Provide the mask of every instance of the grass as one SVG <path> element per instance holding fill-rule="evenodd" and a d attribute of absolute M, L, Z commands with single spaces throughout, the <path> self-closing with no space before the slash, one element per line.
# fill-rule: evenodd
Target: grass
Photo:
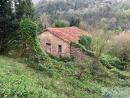
<path fill-rule="evenodd" d="M 100 88 L 95 84 L 89 82 L 83 83 L 75 78 L 73 77 L 69 77 L 65 78 L 64 76 L 60 76 L 59 78 L 52 78 L 48 76 L 42 72 L 29 68 L 26 64 L 22 63 L 20 63 L 16 60 L 11 58 L 1 56 L 0 59 L 0 98 L 73 98 L 75 95 L 75 98 L 80 98 L 78 97 L 82 96 L 82 98 L 97 98 L 97 96 L 100 96 L 100 90 L 96 90 Z M 85 85 L 86 84 L 88 85 Z"/>
<path fill-rule="evenodd" d="M 118 81 L 115 80 L 111 81 L 111 79 L 102 77 L 101 78 L 102 79 L 104 79 L 104 81 L 97 81 L 97 79 L 90 74 L 89 71 L 84 75 L 83 75 L 81 79 L 77 79 L 77 77 L 69 75 L 64 74 L 66 73 L 70 73 L 69 74 L 76 72 L 74 71 L 78 71 L 78 67 L 70 66 L 68 65 L 72 65 L 72 63 L 66 64 L 63 69 L 63 73 L 62 71 L 57 77 L 51 77 L 43 72 L 41 71 L 36 70 L 29 67 L 24 63 L 22 63 L 18 62 L 18 60 L 2 56 L 0 56 L 0 98 L 100 98 L 104 95 L 106 95 L 111 91 L 110 89 L 117 85 L 114 84 L 119 84 L 121 83 L 114 83 Z M 105 86 L 110 83 L 110 87 Z M 129 86 L 129 85 L 128 81 L 126 84 L 128 84 L 125 86 Z M 129 76 L 130 74 L 128 73 L 124 73 L 127 74 Z M 106 88 L 105 89 L 105 90 L 102 89 Z M 126 96 L 128 94 L 127 92 Z M 100 77 L 96 77 L 99 78 L 100 78 Z M 119 88 L 122 89 L 124 88 Z"/>

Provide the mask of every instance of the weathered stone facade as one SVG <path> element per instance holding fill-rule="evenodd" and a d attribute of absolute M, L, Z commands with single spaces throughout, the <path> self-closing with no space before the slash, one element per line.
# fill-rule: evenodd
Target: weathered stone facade
<path fill-rule="evenodd" d="M 41 40 L 41 44 L 42 48 L 46 50 L 46 52 L 47 52 L 52 55 L 56 56 L 60 57 L 58 56 L 69 57 L 73 57 L 77 60 L 84 61 L 88 60 L 87 59 L 86 55 L 78 48 L 77 48 L 70 46 L 71 45 L 67 42 L 66 42 L 50 33 L 51 32 L 46 32 L 42 34 L 41 34 L 40 38 Z M 51 44 L 51 47 L 50 51 L 48 50 L 46 44 L 49 43 Z M 61 45 L 62 45 L 62 50 L 59 54 L 58 50 L 58 46 Z"/>
<path fill-rule="evenodd" d="M 83 61 L 87 61 L 87 57 L 82 51 L 80 48 L 76 48 L 72 46 L 71 47 L 71 52 L 70 52 L 72 57 L 73 57 L 77 60 L 85 62 Z"/>
<path fill-rule="evenodd" d="M 42 48 L 46 50 L 46 52 L 47 52 L 52 55 L 57 56 L 61 56 L 70 57 L 70 44 L 67 42 L 66 42 L 59 38 L 55 36 L 49 32 L 45 32 L 41 34 L 40 37 L 41 44 Z M 49 50 L 47 47 L 47 44 L 50 44 L 51 45 Z M 62 49 L 61 50 L 60 52 L 58 51 L 59 49 L 58 50 L 59 46 L 60 45 Z"/>
<path fill-rule="evenodd" d="M 86 59 L 86 55 L 78 48 L 75 48 L 71 46 L 71 43 L 74 42 L 78 43 L 79 41 L 79 37 L 82 35 L 89 35 L 89 33 L 80 29 L 76 27 L 67 27 L 63 28 L 49 28 L 44 32 L 40 34 L 40 39 L 42 48 L 48 53 L 54 56 L 61 57 L 59 56 L 66 57 L 73 57 L 78 60 L 83 61 L 87 60 Z"/>

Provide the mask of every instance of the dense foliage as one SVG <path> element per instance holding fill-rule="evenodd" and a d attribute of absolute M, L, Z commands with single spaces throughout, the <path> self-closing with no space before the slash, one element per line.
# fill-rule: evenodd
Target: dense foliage
<path fill-rule="evenodd" d="M 21 36 L 18 31 L 19 31 L 19 25 L 22 18 L 29 17 L 33 17 L 32 5 L 31 0 L 1 0 L 0 3 L 0 11 L 1 9 L 0 14 L 0 54 L 2 54 L 6 53 L 11 50 L 14 49 L 16 49 L 16 45 L 17 47 L 21 39 Z"/>
<path fill-rule="evenodd" d="M 55 77 L 49 77 L 44 71 L 40 72 L 27 66 L 27 65 L 23 63 L 18 63 L 20 62 L 15 59 L 8 58 L 6 57 L 0 56 L 0 89 L 0 97 L 3 98 L 29 98 L 27 97 L 41 98 L 45 97 L 46 98 L 55 98 L 60 97 L 67 98 L 71 97 L 80 98 L 78 97 L 87 98 L 98 98 L 110 96 L 115 98 L 122 98 L 122 96 L 129 96 L 129 89 L 128 87 L 130 86 L 129 79 L 128 80 L 125 78 L 125 81 L 118 79 L 117 76 L 115 76 L 111 74 L 112 73 L 115 73 L 115 75 L 118 75 L 119 79 L 120 77 L 125 77 L 130 78 L 130 74 L 128 73 L 122 72 L 115 70 L 111 70 L 110 74 L 109 72 L 109 76 L 105 75 L 101 72 L 101 76 L 93 76 L 90 71 L 91 70 L 88 69 L 92 67 L 85 65 L 78 64 L 80 63 L 69 62 L 64 65 L 62 64 L 64 63 L 60 63 L 60 65 L 53 66 L 52 71 L 56 70 L 55 71 Z M 81 70 L 81 66 L 85 68 L 86 68 L 86 70 L 80 79 L 79 77 L 78 79 L 78 74 L 80 74 Z M 119 89 L 124 89 L 126 90 L 121 90 Z M 119 86 L 120 87 L 115 87 L 115 86 Z M 117 96 L 117 97 L 113 97 L 115 96 Z"/>
<path fill-rule="evenodd" d="M 66 25 L 63 21 L 57 20 L 54 22 L 54 26 L 57 27 L 65 27 Z"/>
<path fill-rule="evenodd" d="M 75 26 L 79 27 L 80 23 L 80 19 L 77 17 L 72 17 L 70 21 L 70 26 Z"/>
<path fill-rule="evenodd" d="M 80 44 L 84 45 L 87 49 L 89 49 L 92 42 L 92 38 L 89 36 L 80 36 Z"/>
<path fill-rule="evenodd" d="M 11 4 L 11 0 L 1 0 L 0 3 L 0 54 L 3 54 L 7 52 L 10 48 L 11 45 L 12 47 L 12 42 L 13 44 L 15 38 L 13 37 L 16 36 L 17 36 L 16 31 L 17 26 L 16 25 L 15 17 L 12 11 Z"/>
<path fill-rule="evenodd" d="M 126 62 L 120 60 L 119 58 L 110 56 L 108 55 L 104 55 L 103 57 L 102 55 L 101 61 L 103 64 L 104 65 L 108 68 L 110 69 L 114 67 L 118 68 L 119 69 L 124 70 L 125 68 Z"/>
<path fill-rule="evenodd" d="M 80 36 L 79 43 L 72 42 L 71 45 L 72 46 L 80 49 L 87 59 L 87 61 L 83 62 L 79 61 L 74 58 L 68 58 L 64 57 L 58 58 L 59 57 L 49 56 L 40 46 L 39 36 L 38 33 L 39 29 L 36 21 L 34 21 L 33 12 L 33 6 L 31 0 L 0 0 L 0 54 L 9 53 L 12 57 L 19 57 L 19 59 L 12 59 L 4 56 L 0 56 L 0 98 L 65 98 L 100 98 L 104 97 L 117 98 L 125 98 L 130 96 L 129 92 L 130 82 L 130 73 L 125 71 L 130 69 L 130 35 L 128 31 L 121 33 L 123 29 L 124 30 L 129 29 L 129 14 L 130 5 L 128 1 L 98 0 L 54 0 L 50 2 L 44 0 L 39 3 L 35 8 L 36 18 L 41 18 L 43 27 L 45 28 L 49 26 L 59 27 L 72 26 L 76 26 L 80 28 L 88 29 L 93 28 L 94 33 L 91 33 L 91 36 Z M 11 54 L 11 52 L 17 47 L 15 46 L 19 46 L 19 51 L 15 51 Z M 16 56 L 16 53 L 21 55 L 20 56 Z"/>
<path fill-rule="evenodd" d="M 48 17 L 47 20 L 48 22 L 46 23 L 51 25 L 56 19 L 65 20 L 69 22 L 70 24 L 70 26 L 79 26 L 83 28 L 88 30 L 99 29 L 109 30 L 120 31 L 124 30 L 129 29 L 130 25 L 128 21 L 129 21 L 130 9 L 130 4 L 128 0 L 89 0 L 55 0 L 51 1 L 45 0 L 41 0 L 41 1 L 35 8 L 35 13 L 37 18 L 42 22 L 43 22 L 43 18 L 45 19 L 44 13 Z"/>

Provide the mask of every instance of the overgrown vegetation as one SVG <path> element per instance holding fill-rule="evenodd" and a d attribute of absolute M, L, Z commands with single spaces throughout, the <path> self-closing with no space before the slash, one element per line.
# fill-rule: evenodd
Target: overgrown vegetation
<path fill-rule="evenodd" d="M 75 26 L 79 27 L 84 28 L 84 21 L 87 27 L 95 27 L 96 31 L 89 36 L 80 36 L 79 43 L 72 42 L 71 45 L 76 48 L 78 48 L 88 57 L 89 57 L 87 62 L 83 62 L 77 61 L 73 58 L 69 58 L 63 57 L 60 58 L 48 55 L 40 46 L 38 26 L 33 16 L 33 8 L 31 0 L 2 0 L 0 3 L 0 8 L 2 9 L 0 12 L 0 54 L 8 55 L 10 54 L 14 59 L 4 56 L 0 56 L 0 98 L 64 98 L 96 98 L 107 97 L 120 98 L 120 92 L 117 94 L 115 94 L 115 86 L 118 90 L 122 89 L 126 89 L 126 92 L 122 92 L 127 96 L 130 96 L 128 92 L 130 85 L 130 73 L 125 70 L 130 70 L 130 36 L 129 31 L 121 33 L 127 27 L 123 24 L 126 24 L 129 19 L 129 5 L 125 2 L 121 3 L 116 1 L 105 2 L 101 1 L 99 2 L 95 2 L 92 0 L 88 2 L 90 0 L 73 0 L 69 0 L 70 5 L 63 1 L 54 1 L 50 4 L 48 1 L 43 1 L 48 5 L 42 5 L 37 9 L 38 13 L 42 7 L 46 7 L 43 12 L 47 11 L 50 16 L 48 19 L 47 13 L 45 16 L 45 26 L 52 24 L 52 26 L 56 27 Z M 93 5 L 101 4 L 101 2 L 106 5 L 98 8 Z M 77 13 L 84 10 L 85 7 L 88 11 L 81 13 Z M 94 6 L 94 9 L 89 9 L 89 6 Z M 119 10 L 119 8 L 124 11 L 121 14 Z M 61 7 L 60 11 L 56 10 Z M 48 20 L 51 16 L 50 22 Z M 84 5 L 82 9 L 81 8 L 82 5 Z M 110 8 L 114 6 L 114 9 Z M 20 54 L 17 57 L 16 54 Z M 115 7 L 116 3 L 118 6 Z"/>
<path fill-rule="evenodd" d="M 28 17 L 32 18 L 33 16 L 33 11 L 32 4 L 31 0 L 1 0 L 0 3 L 0 10 L 1 8 L 0 15 L 0 54 L 6 54 L 13 49 L 18 50 L 16 49 L 20 46 L 21 36 L 19 33 L 19 27 L 21 19 Z"/>
<path fill-rule="evenodd" d="M 78 97 L 89 98 L 91 97 L 96 98 L 99 96 L 100 96 L 100 86 L 93 82 L 94 83 L 89 82 L 90 80 L 88 75 L 88 81 L 82 80 L 78 80 L 73 74 L 75 70 L 78 70 L 78 68 L 74 67 L 73 63 L 66 63 L 66 66 L 61 66 L 61 68 L 59 69 L 57 69 L 59 67 L 55 67 L 59 65 L 57 65 L 52 69 L 55 70 L 56 68 L 59 72 L 54 72 L 58 74 L 59 74 L 57 78 L 53 77 L 53 79 L 51 76 L 51 78 L 44 74 L 44 71 L 42 72 L 37 71 L 28 67 L 23 63 L 19 63 L 13 59 L 11 59 L 4 57 L 0 57 L 1 61 L 0 62 L 1 69 L 0 74 L 0 85 L 1 89 L 0 90 L 0 96 L 3 98 L 3 97 L 7 98 L 14 97 L 19 98 L 19 97 L 23 98 L 28 97 L 32 97 L 37 98 L 35 97 L 44 98 L 42 97 L 48 98 L 63 97 L 65 98 L 74 96 L 78 98 Z M 85 89 L 82 91 L 83 87 Z M 8 60 L 8 63 L 5 61 Z M 9 71 L 10 73 L 7 72 Z M 66 76 L 65 74 L 66 72 Z M 10 74 L 12 75 L 9 75 Z M 83 81 L 85 82 L 82 82 Z M 77 88 L 79 89 L 76 89 Z"/>
<path fill-rule="evenodd" d="M 62 21 L 58 20 L 54 22 L 54 26 L 57 27 L 66 27 L 66 23 L 65 25 L 64 21 Z"/>
<path fill-rule="evenodd" d="M 36 23 L 31 21 L 30 19 L 25 19 L 21 21 L 20 26 L 23 39 L 24 43 L 23 41 L 23 49 L 21 50 L 27 49 L 27 47 L 29 51 L 25 50 L 24 53 L 27 52 L 31 53 L 33 55 L 40 56 L 41 55 L 43 57 L 47 56 L 45 52 L 41 49 L 39 40 L 38 35 L 38 28 Z"/>
<path fill-rule="evenodd" d="M 125 79 L 129 78 L 130 76 L 128 73 L 120 72 L 112 70 L 108 77 L 107 75 L 109 74 L 100 74 L 100 76 L 93 76 L 90 71 L 90 67 L 86 65 L 82 65 L 75 62 L 68 62 L 64 65 L 63 63 L 59 63 L 59 67 L 58 65 L 53 66 L 53 70 L 50 69 L 50 71 L 55 76 L 51 78 L 49 74 L 45 74 L 46 70 L 39 72 L 38 70 L 32 69 L 25 64 L 23 63 L 19 63 L 16 59 L 12 59 L 5 57 L 0 57 L 0 68 L 1 66 L 0 73 L 0 97 L 8 98 L 12 97 L 19 98 L 19 97 L 23 98 L 28 97 L 32 97 L 37 98 L 37 97 L 41 98 L 45 97 L 46 98 L 50 98 L 61 97 L 66 98 L 74 96 L 76 98 L 82 97 L 83 98 L 100 98 L 107 95 L 107 91 L 109 94 L 109 89 L 108 91 L 106 90 L 110 87 L 114 89 L 114 86 L 119 86 L 125 89 L 125 85 L 129 87 L 129 80 L 125 80 L 125 82 L 122 82 L 124 81 L 117 78 L 118 77 L 120 78 L 128 76 Z M 85 70 L 80 78 L 79 79 L 79 75 L 82 71 L 80 67 L 84 67 L 86 69 Z M 101 90 L 104 89 L 104 86 L 107 87 L 105 91 L 105 92 Z M 114 76 L 115 72 L 118 76 Z M 111 74 L 114 73 L 113 75 Z M 113 81 L 110 80 L 112 79 Z"/>

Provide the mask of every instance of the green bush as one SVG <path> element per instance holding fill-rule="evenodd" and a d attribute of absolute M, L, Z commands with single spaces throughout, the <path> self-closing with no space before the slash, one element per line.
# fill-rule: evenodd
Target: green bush
<path fill-rule="evenodd" d="M 37 31 L 38 33 L 38 28 L 37 24 L 30 19 L 27 18 L 27 19 L 22 20 L 20 23 L 20 28 L 22 36 L 23 44 L 22 42 L 23 46 L 22 48 L 24 49 L 25 48 L 26 49 L 28 47 L 31 52 L 31 54 L 36 55 L 42 56 L 42 58 L 45 57 L 47 57 L 46 53 L 44 52 L 46 51 L 42 51 L 44 50 L 40 47 L 40 43 L 38 35 Z M 26 47 L 24 47 L 25 45 Z M 23 52 L 25 52 L 24 50 Z"/>
<path fill-rule="evenodd" d="M 66 27 L 66 25 L 63 21 L 57 20 L 54 22 L 54 26 L 57 27 Z"/>
<path fill-rule="evenodd" d="M 127 61 L 128 62 L 130 63 L 130 58 L 128 58 Z"/>
<path fill-rule="evenodd" d="M 84 36 L 80 36 L 80 44 L 84 45 L 86 48 L 87 49 L 89 49 L 92 42 L 92 38 L 89 36 L 82 35 Z"/>
<path fill-rule="evenodd" d="M 111 69 L 110 72 L 114 73 L 114 76 L 115 74 L 118 78 L 126 80 L 130 78 L 130 76 L 126 74 L 115 68 Z"/>
<path fill-rule="evenodd" d="M 119 58 L 110 56 L 111 55 L 103 55 L 101 58 L 101 63 L 106 66 L 106 67 L 110 69 L 114 67 L 118 68 L 119 69 L 124 70 L 126 62 L 120 60 Z"/>
<path fill-rule="evenodd" d="M 74 61 L 74 58 L 72 57 L 64 57 L 60 56 L 62 57 L 58 57 L 51 55 L 49 55 L 51 58 L 57 61 L 67 62 Z"/>
<path fill-rule="evenodd" d="M 77 43 L 72 42 L 71 45 L 72 46 L 76 48 L 80 48 L 82 52 L 83 52 L 87 55 L 91 57 L 95 57 L 95 52 L 92 51 L 88 49 L 86 49 L 84 45 Z"/>
<path fill-rule="evenodd" d="M 74 26 L 79 27 L 80 23 L 80 21 L 79 17 L 72 17 L 70 21 L 70 26 Z"/>

